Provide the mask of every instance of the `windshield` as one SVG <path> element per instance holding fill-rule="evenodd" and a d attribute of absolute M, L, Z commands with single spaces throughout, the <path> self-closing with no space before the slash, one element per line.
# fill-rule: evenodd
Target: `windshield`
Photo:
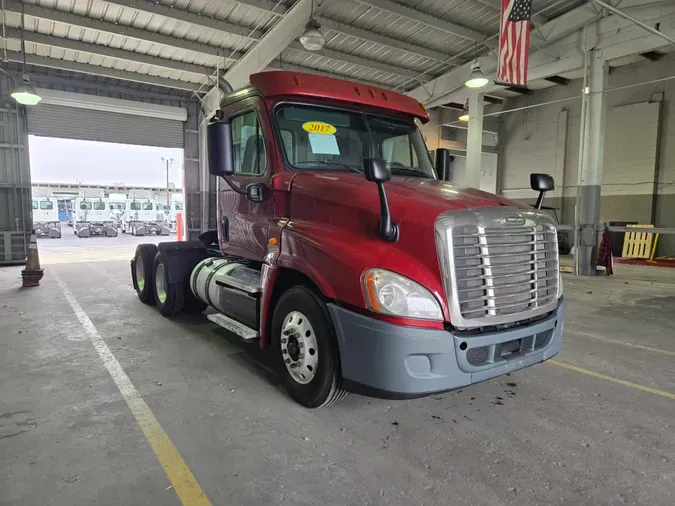
<path fill-rule="evenodd" d="M 93 203 L 94 210 L 104 210 L 106 209 L 106 205 L 105 202 L 101 201 L 97 201 Z"/>
<path fill-rule="evenodd" d="M 153 210 L 153 204 L 149 202 L 143 202 L 142 205 L 142 210 Z"/>
<path fill-rule="evenodd" d="M 90 202 L 81 202 L 80 205 L 80 209 L 83 210 L 91 210 L 92 208 L 92 203 Z"/>
<path fill-rule="evenodd" d="M 45 210 L 53 210 L 54 208 L 54 206 L 52 202 L 50 201 L 40 201 L 40 209 Z"/>
<path fill-rule="evenodd" d="M 174 203 L 174 209 L 177 210 L 183 210 L 183 204 L 181 203 Z"/>
<path fill-rule="evenodd" d="M 38 202 L 34 200 L 32 202 L 32 207 L 34 210 L 38 209 Z"/>
<path fill-rule="evenodd" d="M 393 175 L 410 176 L 432 178 L 436 177 L 422 136 L 414 122 L 350 111 L 318 106 L 282 104 L 276 110 L 276 119 L 280 131 L 285 158 L 292 167 L 299 170 L 330 170 L 362 172 L 362 161 L 364 157 L 375 157 L 382 158 L 390 163 Z"/>

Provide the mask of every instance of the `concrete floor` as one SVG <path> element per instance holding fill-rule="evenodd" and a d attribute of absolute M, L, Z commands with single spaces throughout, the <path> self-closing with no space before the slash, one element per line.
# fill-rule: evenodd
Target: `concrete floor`
<path fill-rule="evenodd" d="M 675 270 L 618 266 L 618 274 L 611 278 L 564 278 L 568 309 L 563 349 L 556 360 L 457 392 L 411 401 L 383 401 L 352 395 L 335 407 L 311 412 L 293 403 L 279 387 L 277 377 L 267 369 L 268 356 L 253 345 L 243 344 L 200 317 L 169 320 L 138 301 L 131 286 L 128 261 L 137 241 L 126 237 L 114 245 L 110 261 L 86 261 L 93 243 L 39 243 L 46 257 L 59 258 L 58 248 L 73 247 L 68 257 L 83 260 L 74 264 L 43 261 L 45 276 L 39 288 L 20 289 L 20 267 L 0 270 L 0 505 L 179 505 L 181 501 L 55 278 L 66 285 L 156 417 L 213 504 L 371 505 L 478 505 L 605 504 L 670 505 L 675 504 L 675 377 L 672 364 L 675 353 L 675 324 L 671 312 L 675 302 Z M 560 363 L 579 367 L 571 371 Z"/>

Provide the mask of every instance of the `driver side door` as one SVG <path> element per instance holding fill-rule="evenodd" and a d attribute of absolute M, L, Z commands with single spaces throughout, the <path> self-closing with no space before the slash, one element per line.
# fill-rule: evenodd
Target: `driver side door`
<path fill-rule="evenodd" d="M 230 178 L 231 183 L 244 191 L 250 184 L 260 184 L 262 189 L 262 202 L 254 202 L 245 195 L 237 193 L 223 180 L 218 180 L 219 204 L 219 238 L 221 250 L 228 254 L 262 262 L 267 250 L 269 222 L 273 218 L 274 208 L 274 194 L 271 187 L 272 171 L 269 154 L 273 152 L 272 134 L 263 101 L 260 97 L 252 97 L 231 105 L 224 110 L 232 129 L 234 173 Z"/>

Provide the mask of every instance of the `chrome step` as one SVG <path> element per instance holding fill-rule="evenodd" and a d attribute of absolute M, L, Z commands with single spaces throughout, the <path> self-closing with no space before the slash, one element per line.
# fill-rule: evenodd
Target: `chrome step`
<path fill-rule="evenodd" d="M 242 338 L 243 340 L 250 341 L 259 338 L 259 332 L 239 322 L 220 313 L 207 314 L 207 318 L 211 321 Z"/>

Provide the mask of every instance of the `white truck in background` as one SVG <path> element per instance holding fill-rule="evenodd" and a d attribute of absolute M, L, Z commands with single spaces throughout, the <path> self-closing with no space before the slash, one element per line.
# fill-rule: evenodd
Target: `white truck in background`
<path fill-rule="evenodd" d="M 32 209 L 33 227 L 37 236 L 40 237 L 61 238 L 61 224 L 59 219 L 58 202 L 56 198 L 52 198 L 40 197 L 33 193 L 32 200 Z"/>
<path fill-rule="evenodd" d="M 169 224 L 170 229 L 175 232 L 176 231 L 177 217 L 177 213 L 183 213 L 184 206 L 183 201 L 183 194 L 172 194 L 171 197 L 170 208 L 169 208 L 167 220 Z"/>
<path fill-rule="evenodd" d="M 164 213 L 162 205 L 147 199 L 140 200 L 132 199 L 128 199 L 125 205 L 125 209 L 122 220 L 122 233 L 129 233 L 135 236 L 145 236 L 153 233 L 157 235 L 169 235 L 169 230 L 164 221 Z"/>
<path fill-rule="evenodd" d="M 127 194 L 110 193 L 108 197 L 110 212 L 110 218 L 116 228 L 121 228 L 122 224 L 122 218 L 124 214 L 127 198 Z"/>
<path fill-rule="evenodd" d="M 73 212 L 73 223 L 74 233 L 81 238 L 93 235 L 104 235 L 108 237 L 116 237 L 118 234 L 117 229 L 111 219 L 109 204 L 109 199 L 100 198 L 96 199 L 79 198 L 75 200 Z"/>

